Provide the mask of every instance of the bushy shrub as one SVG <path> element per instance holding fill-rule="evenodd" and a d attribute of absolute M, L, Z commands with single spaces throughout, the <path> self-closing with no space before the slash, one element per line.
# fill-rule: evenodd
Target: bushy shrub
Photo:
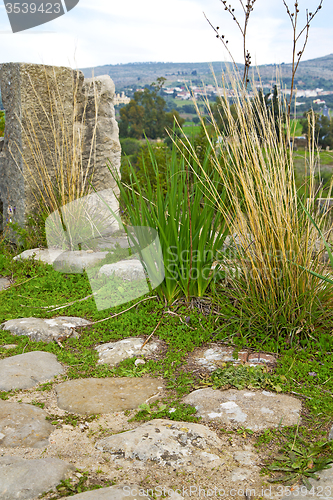
<path fill-rule="evenodd" d="M 121 138 L 120 141 L 121 147 L 121 151 L 123 156 L 130 156 L 138 153 L 141 147 L 142 143 L 138 140 L 134 138 Z"/>

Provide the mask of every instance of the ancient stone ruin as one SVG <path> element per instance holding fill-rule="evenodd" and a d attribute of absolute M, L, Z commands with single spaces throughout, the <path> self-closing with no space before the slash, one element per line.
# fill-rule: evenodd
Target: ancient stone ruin
<path fill-rule="evenodd" d="M 48 201 L 49 213 L 56 210 L 55 196 L 50 193 L 49 185 L 60 186 L 62 177 L 67 198 L 75 185 L 81 194 L 67 200 L 73 200 L 92 193 L 87 199 L 91 207 L 101 202 L 88 182 L 89 178 L 91 183 L 116 214 L 119 210 L 117 198 L 119 191 L 107 165 L 120 176 L 120 162 L 121 150 L 119 140 L 118 126 L 115 117 L 113 101 L 115 93 L 114 83 L 108 75 L 85 79 L 83 73 L 66 67 L 59 67 L 21 63 L 7 63 L 0 66 L 0 80 L 2 100 L 6 115 L 6 125 L 0 160 L 0 222 L 2 231 L 8 222 L 17 222 L 20 227 L 27 227 L 27 214 L 34 214 L 38 212 L 42 196 Z M 106 209 L 108 216 L 108 228 L 109 234 L 120 228 L 116 219 L 110 215 L 110 211 Z M 9 240 L 17 242 L 17 235 L 10 230 Z"/>

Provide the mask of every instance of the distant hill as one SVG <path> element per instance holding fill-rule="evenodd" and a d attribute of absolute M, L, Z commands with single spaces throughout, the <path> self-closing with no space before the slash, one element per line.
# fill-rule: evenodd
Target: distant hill
<path fill-rule="evenodd" d="M 296 84 L 299 89 L 308 89 L 323 88 L 326 90 L 333 90 L 333 53 L 326 56 L 314 59 L 301 61 L 296 74 Z M 273 79 L 278 65 L 263 65 L 259 67 L 260 75 L 263 80 Z M 285 83 L 290 84 L 291 82 L 291 72 L 292 64 L 283 64 L 279 66 L 279 71 L 282 78 Z"/>
<path fill-rule="evenodd" d="M 80 69 L 86 77 L 91 77 L 93 72 L 95 76 L 108 74 L 114 81 L 117 90 L 121 90 L 132 86 L 139 87 L 153 82 L 159 77 L 165 77 L 167 80 L 166 85 L 174 84 L 185 79 L 195 85 L 200 85 L 202 81 L 206 84 L 210 83 L 214 84 L 214 78 L 211 71 L 211 65 L 219 83 L 221 75 L 227 66 L 231 67 L 230 63 L 219 62 L 183 63 L 144 62 L 142 63 L 133 63 L 112 65 L 98 66 L 94 68 L 86 68 Z M 326 56 L 309 60 L 301 61 L 296 76 L 296 86 L 300 89 L 309 89 L 322 88 L 326 90 L 333 90 L 333 53 Z M 278 65 L 262 65 L 258 67 L 263 85 L 275 80 L 276 73 Z M 291 64 L 282 64 L 278 68 L 284 84 L 289 85 L 291 80 Z M 241 64 L 237 65 L 241 73 L 244 66 Z M 251 68 L 256 73 L 256 68 Z"/>
<path fill-rule="evenodd" d="M 177 82 L 178 79 L 185 79 L 198 82 L 199 84 L 203 78 L 205 83 L 209 83 L 213 80 L 210 68 L 210 63 L 185 63 L 141 62 L 135 63 L 100 66 L 93 68 L 87 68 L 81 69 L 85 77 L 91 77 L 93 72 L 95 76 L 105 75 L 106 74 L 110 76 L 114 82 L 117 88 L 124 88 L 130 86 L 141 86 L 152 83 L 159 77 L 165 77 L 167 80 L 166 84 L 173 82 Z M 216 75 L 221 75 L 223 68 L 225 71 L 226 64 L 222 62 L 213 62 L 212 64 Z"/>

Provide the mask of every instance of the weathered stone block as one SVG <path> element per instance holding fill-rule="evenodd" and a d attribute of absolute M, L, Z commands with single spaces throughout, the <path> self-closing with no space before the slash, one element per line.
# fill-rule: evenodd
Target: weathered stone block
<path fill-rule="evenodd" d="M 107 166 L 107 161 L 110 160 L 113 171 L 120 173 L 120 161 L 121 151 L 113 103 L 115 89 L 112 80 L 107 76 L 84 80 L 83 72 L 68 68 L 22 63 L 7 63 L 0 66 L 0 82 L 3 105 L 6 112 L 6 123 L 3 147 L 0 157 L 0 200 L 3 206 L 4 227 L 7 222 L 17 222 L 22 228 L 27 224 L 26 214 L 38 212 L 41 198 L 45 198 L 50 213 L 59 208 L 54 197 L 54 189 L 50 190 L 47 186 L 57 187 L 60 183 L 60 170 L 64 173 L 64 194 L 62 205 L 84 195 L 93 194 L 89 202 L 89 207 L 93 206 L 94 198 L 99 199 L 88 182 L 90 178 L 95 190 L 108 190 L 108 203 L 117 214 L 119 208 L 116 196 L 119 192 Z M 120 229 L 114 218 L 110 227 L 110 233 Z M 73 186 L 77 186 L 75 198 L 69 198 Z M 17 243 L 17 236 L 11 233 L 9 238 Z"/>

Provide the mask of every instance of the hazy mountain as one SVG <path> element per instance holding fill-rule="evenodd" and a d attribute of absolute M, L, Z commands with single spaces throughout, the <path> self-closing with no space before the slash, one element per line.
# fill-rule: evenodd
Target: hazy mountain
<path fill-rule="evenodd" d="M 91 77 L 93 72 L 95 76 L 108 74 L 113 80 L 116 86 L 119 90 L 129 86 L 134 86 L 139 87 L 153 82 L 159 77 L 165 77 L 167 80 L 166 85 L 175 84 L 178 80 L 183 81 L 184 79 L 195 84 L 200 85 L 201 82 L 214 84 L 214 78 L 212 74 L 211 67 L 212 67 L 219 83 L 222 72 L 226 67 L 231 65 L 223 62 L 203 63 L 181 63 L 145 62 L 143 63 L 133 63 L 112 65 L 98 66 L 94 68 L 85 68 L 81 70 L 86 77 Z M 300 89 L 306 89 L 323 88 L 326 90 L 333 90 L 333 53 L 324 57 L 309 60 L 301 61 L 296 76 L 296 86 Z M 282 64 L 280 67 L 273 65 L 262 65 L 258 67 L 262 82 L 266 84 L 275 79 L 278 68 L 284 84 L 290 84 L 291 78 L 291 64 Z M 243 70 L 243 65 L 238 65 L 241 74 Z M 256 67 L 251 69 L 257 75 Z"/>

